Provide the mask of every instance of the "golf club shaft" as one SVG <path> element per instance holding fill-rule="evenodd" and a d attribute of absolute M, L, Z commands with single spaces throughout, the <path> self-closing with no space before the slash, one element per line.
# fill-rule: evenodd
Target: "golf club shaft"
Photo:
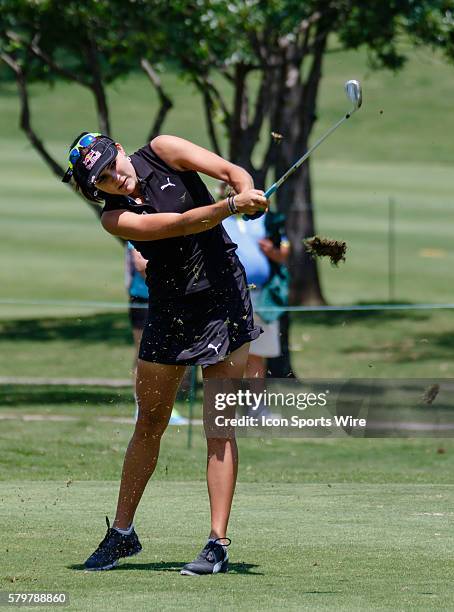
<path fill-rule="evenodd" d="M 313 146 L 309 148 L 307 152 L 300 158 L 282 175 L 278 181 L 268 188 L 264 195 L 268 199 L 308 158 L 314 150 L 318 148 L 320 144 L 338 128 L 344 121 L 350 117 L 351 113 L 345 115 L 321 137 Z"/>
<path fill-rule="evenodd" d="M 293 174 L 308 158 L 317 147 L 327 138 L 347 119 L 351 116 L 356 109 L 353 109 L 347 113 L 322 136 L 313 146 L 309 148 L 307 152 L 292 165 L 280 178 L 280 179 L 268 188 L 264 195 L 267 199 Z M 245 220 L 253 220 L 258 218 L 264 214 L 263 212 L 259 212 L 252 215 L 244 215 Z"/>

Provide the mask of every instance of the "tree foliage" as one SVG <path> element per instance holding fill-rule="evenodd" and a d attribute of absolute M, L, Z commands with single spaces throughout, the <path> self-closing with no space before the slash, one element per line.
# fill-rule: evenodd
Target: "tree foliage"
<path fill-rule="evenodd" d="M 169 52 L 182 71 L 198 88 L 204 101 L 207 126 L 213 149 L 245 167 L 253 174 L 258 185 L 263 186 L 270 172 L 276 180 L 308 147 L 309 140 L 317 115 L 317 97 L 330 35 L 336 35 L 336 45 L 343 49 L 366 48 L 372 67 L 397 70 L 403 67 L 410 47 L 401 41 L 410 39 L 415 45 L 423 42 L 447 49 L 452 42 L 452 0 L 303 0 L 199 0 L 191 4 L 177 0 L 166 4 L 168 48 Z M 310 166 L 308 162 L 302 170 L 291 177 L 276 194 L 279 209 L 286 213 L 292 248 L 290 267 L 293 281 L 293 302 L 323 302 L 315 263 L 304 253 L 303 239 L 316 233 L 313 220 Z M 222 151 L 219 127 L 226 131 L 229 151 Z M 268 130 L 261 148 L 265 152 L 258 158 L 256 148 L 260 138 L 264 137 L 268 125 Z M 219 74 L 225 78 L 225 86 L 216 86 L 213 76 Z M 270 132 L 282 135 L 279 146 Z"/>
<path fill-rule="evenodd" d="M 152 29 L 154 24 L 152 11 L 143 2 L 143 12 L 139 14 L 134 10 L 140 3 L 133 0 L 64 0 L 5 0 L 0 6 L 0 41 L 1 59 L 27 84 L 36 81 L 52 83 L 57 79 L 72 81 L 90 90 L 93 95 L 98 115 L 98 122 L 101 132 L 109 134 L 111 130 L 108 104 L 106 94 L 106 86 L 134 70 L 144 69 L 168 110 L 171 105 L 162 90 L 161 84 L 148 59 L 153 56 L 154 44 L 147 40 L 141 28 Z"/>
<path fill-rule="evenodd" d="M 258 186 L 264 186 L 268 176 L 277 178 L 306 150 L 317 115 L 317 99 L 328 42 L 335 34 L 336 45 L 343 49 L 367 48 L 371 66 L 397 70 L 403 67 L 410 47 L 401 43 L 409 40 L 414 44 L 429 44 L 454 58 L 453 10 L 454 0 L 267 0 L 83 0 L 3 0 L 0 6 L 0 57 L 16 75 L 23 108 L 23 129 L 49 164 L 42 150 L 42 142 L 32 131 L 29 110 L 27 123 L 27 83 L 34 80 L 52 81 L 58 78 L 72 80 L 93 91 L 101 131 L 110 131 L 109 113 L 105 93 L 105 85 L 141 66 L 159 92 L 160 105 L 149 134 L 158 132 L 171 105 L 153 68 L 155 60 L 170 62 L 198 89 L 203 100 L 206 124 L 213 149 L 248 169 L 253 175 Z M 279 209 L 287 214 L 289 238 L 292 244 L 290 267 L 293 283 L 292 297 L 294 302 L 323 302 L 315 263 L 304 254 L 303 239 L 315 234 L 310 169 L 308 162 L 285 183 L 276 195 Z M 270 131 L 283 135 L 279 146 Z"/>
<path fill-rule="evenodd" d="M 153 53 L 154 45 L 147 40 L 141 28 L 153 25 L 153 14 L 144 2 L 141 15 L 135 11 L 136 4 L 141 4 L 133 0 L 64 0 L 2 0 L 0 7 L 0 57 L 16 79 L 21 107 L 20 124 L 31 144 L 56 176 L 61 177 L 65 171 L 50 154 L 45 145 L 44 137 L 37 134 L 33 127 L 32 116 L 28 90 L 29 84 L 37 81 L 52 84 L 58 79 L 73 82 L 89 90 L 92 94 L 97 112 L 99 131 L 110 135 L 111 129 L 106 87 L 110 83 L 134 70 L 144 70 L 153 86 L 157 90 L 160 103 L 149 131 L 149 136 L 157 134 L 172 103 L 164 91 L 159 78 L 149 60 Z M 98 207 L 88 204 L 98 213 Z"/>

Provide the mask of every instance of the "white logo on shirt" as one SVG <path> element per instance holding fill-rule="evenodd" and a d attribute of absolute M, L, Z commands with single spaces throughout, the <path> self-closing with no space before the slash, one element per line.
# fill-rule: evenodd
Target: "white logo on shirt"
<path fill-rule="evenodd" d="M 215 350 L 216 354 L 218 354 L 218 348 L 223 344 L 221 343 L 220 343 L 216 346 L 210 343 L 208 346 L 208 348 L 213 348 L 211 349 Z"/>
<path fill-rule="evenodd" d="M 163 190 L 168 187 L 175 187 L 176 185 L 170 182 L 169 176 L 168 178 L 167 176 L 167 181 L 169 181 L 165 184 L 160 186 L 160 189 Z"/>

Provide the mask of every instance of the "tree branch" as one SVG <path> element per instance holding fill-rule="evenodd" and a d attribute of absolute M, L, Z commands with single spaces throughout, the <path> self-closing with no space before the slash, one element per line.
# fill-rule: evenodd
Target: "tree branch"
<path fill-rule="evenodd" d="M 204 105 L 205 118 L 210 139 L 211 144 L 214 150 L 218 155 L 222 155 L 219 140 L 216 131 L 216 127 L 214 117 L 217 103 L 223 116 L 223 122 L 228 128 L 231 118 L 231 114 L 228 109 L 223 97 L 218 89 L 211 80 L 206 73 L 201 72 L 200 66 L 193 66 L 188 60 L 183 63 L 190 75 L 192 81 L 201 94 Z"/>
<path fill-rule="evenodd" d="M 298 36 L 300 40 L 298 45 L 300 62 L 303 60 L 308 51 L 310 35 L 312 28 L 313 24 L 319 21 L 321 17 L 321 13 L 316 10 L 308 19 L 303 19 L 299 27 Z"/>
<path fill-rule="evenodd" d="M 303 85 L 303 91 L 300 102 L 300 112 L 304 114 L 307 118 L 302 125 L 307 136 L 311 129 L 315 119 L 316 98 L 318 91 L 318 86 L 320 81 L 323 57 L 327 41 L 327 33 L 324 32 L 316 36 L 316 41 L 313 46 L 313 57 L 312 62 L 306 82 Z"/>
<path fill-rule="evenodd" d="M 270 117 L 270 126 L 273 131 L 280 133 L 281 131 L 282 110 L 286 93 L 286 61 L 282 56 L 286 53 L 280 50 L 281 59 L 273 57 L 273 66 L 279 66 L 280 69 L 276 77 L 271 80 L 271 86 L 269 94 L 270 106 L 268 113 Z M 266 151 L 262 160 L 261 169 L 265 178 L 272 165 L 275 165 L 279 154 L 278 146 L 271 137 L 269 139 L 268 146 Z"/>
<path fill-rule="evenodd" d="M 74 81 L 83 86 L 90 88 L 91 84 L 82 78 L 77 74 L 59 65 L 46 53 L 40 48 L 37 41 L 39 39 L 36 37 L 29 43 L 23 40 L 16 32 L 9 31 L 5 34 L 11 41 L 19 43 L 33 53 L 33 55 L 39 59 L 56 73 L 66 79 Z"/>
<path fill-rule="evenodd" d="M 270 106 L 270 97 L 272 77 L 271 74 L 271 70 L 265 70 L 262 75 L 262 77 L 255 103 L 254 112 L 254 116 L 248 131 L 248 138 L 255 144 L 259 138 L 260 132 L 266 115 Z"/>
<path fill-rule="evenodd" d="M 11 68 L 15 75 L 21 105 L 20 114 L 20 126 L 33 146 L 51 170 L 53 174 L 59 178 L 63 176 L 64 172 L 63 168 L 52 158 L 33 129 L 31 124 L 29 98 L 25 75 L 19 63 L 9 54 L 2 52 L 0 55 L 1 59 Z"/>
<path fill-rule="evenodd" d="M 51 156 L 34 130 L 31 123 L 31 116 L 27 83 L 25 74 L 19 63 L 9 54 L 2 52 L 0 55 L 0 59 L 4 61 L 15 74 L 21 106 L 20 117 L 20 126 L 26 135 L 32 146 L 57 178 L 61 180 L 65 171 Z M 101 207 L 83 198 L 86 203 L 96 215 L 99 218 L 101 214 Z M 70 185 L 70 187 L 75 193 L 75 189 Z"/>
<path fill-rule="evenodd" d="M 82 78 L 76 73 L 61 66 L 57 62 L 39 47 L 37 35 L 30 43 L 21 38 L 16 32 L 9 31 L 5 33 L 11 41 L 21 44 L 35 56 L 57 74 L 64 78 L 75 82 L 90 89 L 95 97 L 98 116 L 98 120 L 101 132 L 110 134 L 109 114 L 107 102 L 100 69 L 96 41 L 91 37 L 88 38 L 89 43 L 86 53 L 88 64 L 91 68 L 92 81 Z"/>
<path fill-rule="evenodd" d="M 219 70 L 220 72 L 229 83 L 232 84 L 234 83 L 234 76 L 230 73 L 225 65 L 224 65 L 219 68 Z"/>
<path fill-rule="evenodd" d="M 210 91 L 210 94 L 216 99 L 223 114 L 226 122 L 230 121 L 231 114 L 227 107 L 225 101 L 217 87 L 214 84 L 209 77 L 204 77 L 204 82 Z"/>
<path fill-rule="evenodd" d="M 237 63 L 235 67 L 234 98 L 234 103 L 232 115 L 230 123 L 230 160 L 240 163 L 243 156 L 242 145 L 244 135 L 248 127 L 248 99 L 246 87 L 246 80 L 248 69 L 246 65 L 242 63 Z"/>
<path fill-rule="evenodd" d="M 267 51 L 266 45 L 263 44 L 257 31 L 253 30 L 249 35 L 249 39 L 252 47 L 255 51 L 258 57 L 263 64 L 267 64 L 267 55 L 266 51 Z"/>
<path fill-rule="evenodd" d="M 142 58 L 140 62 L 141 67 L 144 71 L 157 92 L 160 102 L 160 108 L 156 116 L 153 124 L 148 135 L 148 140 L 151 140 L 160 133 L 160 131 L 166 116 L 169 111 L 173 106 L 173 102 L 164 91 L 161 81 L 158 75 L 155 71 L 150 63 L 146 58 Z"/>
<path fill-rule="evenodd" d="M 209 89 L 211 97 L 216 100 L 225 118 L 226 122 L 230 121 L 230 112 L 225 101 L 218 88 L 214 85 L 213 81 L 209 78 L 208 74 L 209 66 L 202 70 L 200 66 L 195 66 L 190 62 L 186 61 L 184 64 L 195 84 L 199 87 L 200 84 Z M 220 69 L 223 76 L 227 79 L 231 78 L 226 71 Z"/>
<path fill-rule="evenodd" d="M 110 133 L 110 128 L 109 111 L 99 62 L 98 49 L 96 41 L 92 34 L 89 34 L 88 39 L 88 46 L 86 50 L 87 63 L 91 70 L 92 80 L 90 87 L 95 97 L 100 131 L 104 134 L 109 135 Z"/>
<path fill-rule="evenodd" d="M 205 118 L 212 148 L 218 155 L 222 156 L 220 145 L 217 137 L 214 119 L 215 107 L 210 91 L 207 89 L 205 81 L 194 77 L 193 81 L 197 88 L 201 93 L 204 105 Z"/>
<path fill-rule="evenodd" d="M 204 90 L 203 95 L 205 114 L 209 136 L 214 150 L 219 156 L 222 156 L 220 145 L 217 137 L 215 125 L 213 118 L 214 114 L 214 105 L 212 97 L 208 91 Z"/>

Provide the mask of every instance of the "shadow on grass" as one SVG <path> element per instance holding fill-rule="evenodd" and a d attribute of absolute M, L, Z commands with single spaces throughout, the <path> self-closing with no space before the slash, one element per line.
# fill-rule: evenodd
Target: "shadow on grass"
<path fill-rule="evenodd" d="M 360 323 L 367 322 L 368 325 L 381 325 L 386 322 L 407 319 L 405 320 L 423 321 L 430 318 L 432 314 L 422 311 L 398 310 L 385 310 L 381 311 L 336 311 L 314 312 L 293 312 L 290 314 L 292 323 L 311 324 L 326 326 L 338 326 L 347 323 Z M 354 305 L 368 305 L 360 302 Z M 386 307 L 389 303 L 383 303 Z"/>
<path fill-rule="evenodd" d="M 428 345 L 431 346 L 435 345 L 441 349 L 446 350 L 452 358 L 452 354 L 454 346 L 454 331 L 450 332 L 446 332 L 440 333 L 429 333 L 424 336 L 424 340 L 427 340 Z M 452 324 L 454 329 L 454 316 L 453 318 Z"/>
<path fill-rule="evenodd" d="M 100 342 L 111 345 L 132 345 L 132 339 L 129 322 L 126 313 L 110 312 L 90 315 L 82 317 L 65 317 L 10 320 L 0 321 L 0 340 L 34 342 L 41 342 L 61 340 L 71 340 L 89 343 L 95 343 Z M 313 312 L 291 313 L 292 324 L 313 324 L 325 326 L 338 326 L 344 323 L 357 323 L 366 322 L 373 325 L 380 325 L 385 322 L 403 319 L 410 319 L 420 321 L 427 320 L 432 315 L 419 311 L 355 311 L 351 312 L 342 311 L 338 312 Z"/>
<path fill-rule="evenodd" d="M 25 386 L 5 385 L 0 388 L 1 395 L 0 406 L 5 407 L 43 405 L 74 404 L 81 405 L 105 405 L 111 403 L 131 403 L 132 399 L 132 384 L 130 388 L 118 389 L 92 387 L 88 388 L 69 386 L 39 386 L 29 385 Z"/>
<path fill-rule="evenodd" d="M 188 561 L 172 561 L 168 562 L 160 561 L 162 562 L 138 563 L 124 563 L 115 567 L 114 570 L 117 571 L 143 570 L 154 571 L 171 572 L 178 573 L 187 562 Z M 258 565 L 243 563 L 230 563 L 229 568 L 229 573 L 234 574 L 263 575 L 263 572 L 251 571 L 255 568 L 259 567 Z M 67 566 L 68 569 L 82 571 L 86 571 L 83 564 L 75 564 Z"/>
<path fill-rule="evenodd" d="M 454 346 L 454 332 L 448 332 L 444 331 L 440 333 L 426 333 L 402 338 L 398 340 L 391 339 L 380 344 L 367 342 L 360 344 L 356 344 L 342 349 L 341 353 L 348 355 L 365 356 L 372 354 L 379 357 L 382 361 L 390 363 L 400 364 L 404 363 L 431 362 L 438 360 L 451 360 Z"/>
<path fill-rule="evenodd" d="M 24 341 L 29 342 L 37 341 L 41 342 L 61 340 L 72 340 L 89 343 L 95 343 L 100 342 L 111 345 L 132 345 L 132 338 L 130 326 L 127 315 L 123 313 L 100 313 L 82 317 L 68 317 L 12 320 L 0 321 L 0 340 L 6 340 L 18 342 Z"/>

